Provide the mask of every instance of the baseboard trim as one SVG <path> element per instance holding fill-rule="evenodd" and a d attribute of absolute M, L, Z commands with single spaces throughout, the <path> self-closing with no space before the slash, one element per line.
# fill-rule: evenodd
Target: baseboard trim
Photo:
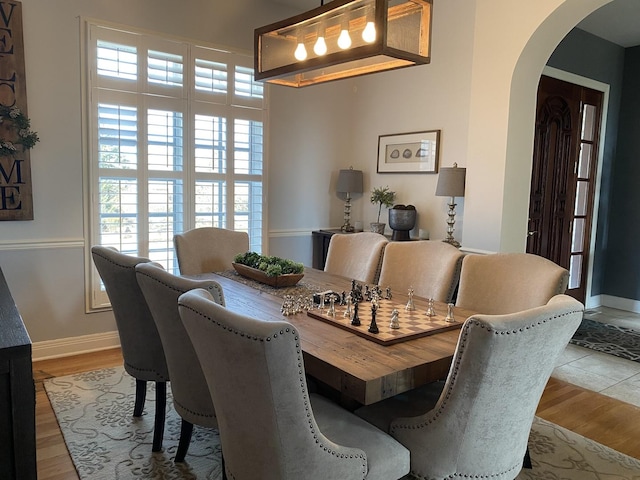
<path fill-rule="evenodd" d="M 103 333 L 38 342 L 33 343 L 32 348 L 32 356 L 34 361 L 57 358 L 86 353 L 114 348 L 120 346 L 119 337 L 117 331 Z"/>
<path fill-rule="evenodd" d="M 617 309 L 636 313 L 640 313 L 640 301 L 607 295 L 601 295 L 601 305 L 604 306 Z"/>

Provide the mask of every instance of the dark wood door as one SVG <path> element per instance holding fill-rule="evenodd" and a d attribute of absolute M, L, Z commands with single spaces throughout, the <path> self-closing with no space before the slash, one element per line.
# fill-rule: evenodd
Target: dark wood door
<path fill-rule="evenodd" d="M 537 108 L 529 214 L 529 233 L 526 252 L 537 254 L 553 261 L 570 271 L 568 294 L 584 302 L 586 295 L 586 286 L 593 208 L 593 203 L 603 96 L 601 92 L 542 75 L 538 89 Z"/>

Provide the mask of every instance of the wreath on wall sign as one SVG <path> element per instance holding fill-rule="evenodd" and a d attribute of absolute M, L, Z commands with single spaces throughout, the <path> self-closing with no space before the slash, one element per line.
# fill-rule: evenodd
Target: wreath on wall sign
<path fill-rule="evenodd" d="M 19 108 L 14 106 L 10 107 L 0 104 L 0 156 L 10 156 L 15 154 L 21 145 L 23 151 L 31 149 L 39 140 L 37 133 L 30 129 L 30 120 L 21 112 Z"/>

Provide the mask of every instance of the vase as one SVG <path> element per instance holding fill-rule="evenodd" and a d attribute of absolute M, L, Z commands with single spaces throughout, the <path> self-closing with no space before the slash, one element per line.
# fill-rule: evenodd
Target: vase
<path fill-rule="evenodd" d="M 389 223 L 390 227 L 393 231 L 392 238 L 393 241 L 406 241 L 410 240 L 409 231 L 415 227 L 416 217 L 416 209 L 411 205 L 406 206 L 402 205 L 397 205 L 390 209 L 389 210 Z"/>
<path fill-rule="evenodd" d="M 385 223 L 371 222 L 370 225 L 371 232 L 377 233 L 383 235 L 385 230 L 386 225 Z"/>

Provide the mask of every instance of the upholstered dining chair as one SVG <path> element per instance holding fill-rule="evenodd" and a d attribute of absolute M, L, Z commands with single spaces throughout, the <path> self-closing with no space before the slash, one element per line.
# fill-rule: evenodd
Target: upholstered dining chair
<path fill-rule="evenodd" d="M 537 406 L 545 386 L 558 359 L 581 321 L 584 307 L 581 303 L 566 295 L 557 295 L 544 306 L 506 315 L 473 315 L 463 324 L 450 371 L 445 383 L 441 382 L 356 410 L 356 414 L 387 431 L 411 451 L 411 474 L 422 479 L 484 478 L 498 480 L 513 480 L 522 468 L 530 430 Z"/>
<path fill-rule="evenodd" d="M 136 392 L 133 416 L 138 417 L 142 415 L 146 397 L 147 381 L 155 382 L 156 404 L 152 451 L 161 451 L 165 421 L 166 395 L 166 383 L 169 379 L 169 373 L 161 340 L 154 321 L 137 281 L 135 269 L 136 265 L 151 262 L 146 258 L 123 254 L 112 248 L 94 245 L 91 249 L 93 260 L 107 292 L 116 322 L 126 372 L 136 379 Z"/>
<path fill-rule="evenodd" d="M 264 321 L 235 313 L 215 303 L 204 290 L 192 290 L 179 297 L 179 312 L 197 353 L 208 383 L 217 413 L 226 475 L 237 480 L 271 480 L 370 479 L 391 480 L 403 477 L 409 470 L 408 450 L 388 435 L 325 398 L 308 393 L 299 335 L 292 325 L 284 321 Z"/>
<path fill-rule="evenodd" d="M 373 232 L 361 232 L 349 234 L 334 234 L 330 239 L 324 271 L 368 284 L 376 284 L 385 247 L 389 242 L 385 236 Z"/>
<path fill-rule="evenodd" d="M 249 249 L 249 238 L 248 233 L 212 227 L 202 227 L 190 230 L 183 233 L 174 235 L 173 239 L 180 272 L 183 275 L 190 275 L 228 270 L 232 269 L 232 263 L 235 256 L 240 253 L 246 253 Z"/>
<path fill-rule="evenodd" d="M 195 280 L 177 276 L 165 271 L 158 263 L 140 263 L 136 267 L 137 279 L 153 317 L 162 343 L 171 380 L 170 384 L 174 408 L 181 418 L 181 430 L 175 462 L 183 462 L 189 447 L 194 425 L 213 428 L 218 426 L 214 407 L 204 374 L 190 339 L 183 325 L 178 312 L 178 299 L 180 295 L 194 288 L 202 288 L 210 293 L 215 302 L 224 305 L 224 296 L 221 286 L 213 280 Z"/>
<path fill-rule="evenodd" d="M 413 289 L 415 295 L 425 298 L 432 298 L 437 301 L 448 303 L 452 301 L 458 284 L 461 266 L 464 255 L 459 249 L 445 242 L 424 240 L 426 241 L 413 241 L 391 242 L 385 247 L 378 284 L 382 287 L 390 287 L 394 291 L 406 294 L 409 288 Z"/>
<path fill-rule="evenodd" d="M 551 261 L 540 256 L 526 253 L 498 253 L 489 255 L 472 254 L 466 255 L 463 259 L 456 305 L 479 313 L 490 314 L 503 314 L 516 312 L 543 305 L 551 298 L 566 291 L 569 275 L 568 271 Z"/>

